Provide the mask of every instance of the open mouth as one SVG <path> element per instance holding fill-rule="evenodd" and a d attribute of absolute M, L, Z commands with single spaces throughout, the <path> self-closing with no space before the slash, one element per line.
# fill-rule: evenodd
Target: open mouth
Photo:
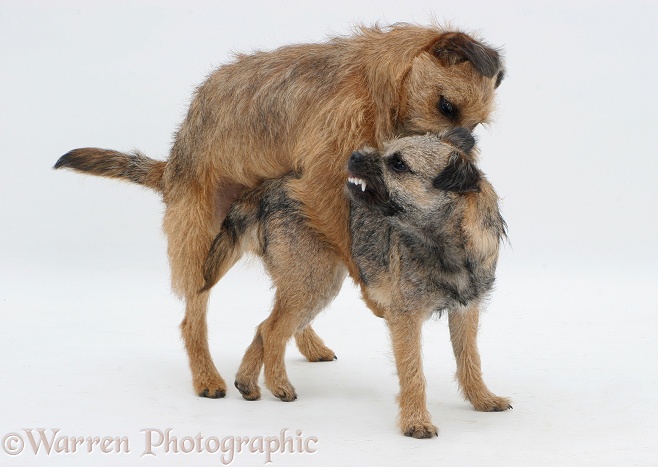
<path fill-rule="evenodd" d="M 366 181 L 363 179 L 356 177 L 351 176 L 349 177 L 348 178 L 348 184 L 355 187 L 360 187 L 362 192 L 365 192 L 367 185 Z"/>

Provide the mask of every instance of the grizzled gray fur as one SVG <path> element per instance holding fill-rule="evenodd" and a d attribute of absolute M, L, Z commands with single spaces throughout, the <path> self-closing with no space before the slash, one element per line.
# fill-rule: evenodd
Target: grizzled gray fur
<path fill-rule="evenodd" d="M 351 210 L 352 256 L 367 289 L 384 281 L 388 285 L 387 275 L 395 275 L 404 308 L 440 311 L 455 309 L 483 297 L 493 286 L 499 240 L 505 236 L 506 226 L 498 210 L 497 198 L 491 186 L 475 165 L 473 155 L 474 139 L 466 129 L 456 129 L 441 135 L 412 136 L 390 142 L 383 154 L 371 148 L 352 154 L 349 162 Z M 451 146 L 442 145 L 442 140 Z"/>
<path fill-rule="evenodd" d="M 457 364 L 457 379 L 463 394 L 478 411 L 504 411 L 511 407 L 509 400 L 491 393 L 483 382 L 476 342 L 480 304 L 493 286 L 500 242 L 505 236 L 506 226 L 499 212 L 497 194 L 476 165 L 475 141 L 467 129 L 457 128 L 440 133 L 405 137 L 390 141 L 380 150 L 366 148 L 352 154 L 347 165 L 345 192 L 350 201 L 351 256 L 343 266 L 332 261 L 334 245 L 312 228 L 294 191 L 301 178 L 293 173 L 278 179 L 270 180 L 245 193 L 232 206 L 209 252 L 204 266 L 205 290 L 209 290 L 246 251 L 262 257 L 276 289 L 276 297 L 272 313 L 260 326 L 242 361 L 235 384 L 246 400 L 260 399 L 259 377 L 261 368 L 265 368 L 265 383 L 275 396 L 284 401 L 294 401 L 298 396 L 285 371 L 284 354 L 287 341 L 294 335 L 299 345 L 314 318 L 337 294 L 348 271 L 361 286 L 364 300 L 376 315 L 385 319 L 389 328 L 400 382 L 400 425 L 406 436 L 426 438 L 438 435 L 425 403 L 425 381 L 422 370 L 421 335 L 422 323 L 434 313 L 448 312 L 451 340 Z M 333 360 L 336 356 L 313 334 L 317 348 L 300 347 L 304 354 L 321 355 L 317 360 Z"/>

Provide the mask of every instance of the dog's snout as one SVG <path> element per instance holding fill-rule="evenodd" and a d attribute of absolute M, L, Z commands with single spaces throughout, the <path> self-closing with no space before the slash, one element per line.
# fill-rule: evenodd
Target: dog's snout
<path fill-rule="evenodd" d="M 349 170 L 356 170 L 358 171 L 363 170 L 364 162 L 365 164 L 366 157 L 364 153 L 360 151 L 355 151 L 349 156 L 348 167 Z"/>

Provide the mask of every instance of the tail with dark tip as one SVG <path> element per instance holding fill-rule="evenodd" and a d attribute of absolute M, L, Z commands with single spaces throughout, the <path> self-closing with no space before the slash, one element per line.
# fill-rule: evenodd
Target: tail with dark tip
<path fill-rule="evenodd" d="M 60 158 L 55 165 L 54 169 L 69 168 L 84 173 L 100 176 L 120 179 L 143 185 L 160 193 L 163 191 L 163 176 L 166 162 L 152 159 L 137 151 L 129 154 L 111 150 L 96 148 L 79 148 L 71 151 Z"/>

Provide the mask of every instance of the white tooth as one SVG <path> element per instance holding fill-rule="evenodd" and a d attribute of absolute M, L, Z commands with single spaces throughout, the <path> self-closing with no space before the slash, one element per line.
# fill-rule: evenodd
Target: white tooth
<path fill-rule="evenodd" d="M 365 191 L 366 187 L 366 182 L 363 180 L 361 180 L 361 187 L 363 192 Z"/>

